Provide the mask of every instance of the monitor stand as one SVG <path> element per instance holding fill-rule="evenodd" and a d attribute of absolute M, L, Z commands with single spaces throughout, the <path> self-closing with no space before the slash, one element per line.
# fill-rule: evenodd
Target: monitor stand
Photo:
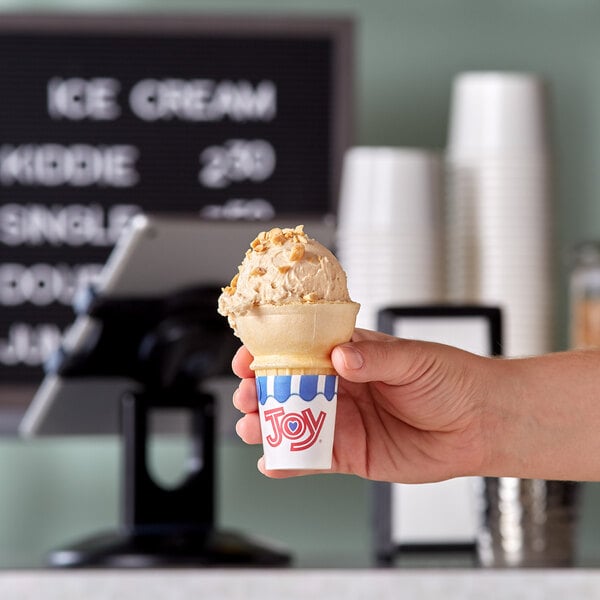
<path fill-rule="evenodd" d="M 49 565 L 56 567 L 91 567 L 134 568 L 221 566 L 284 566 L 290 563 L 290 555 L 280 548 L 235 532 L 221 531 L 215 528 L 214 507 L 214 398 L 210 395 L 191 390 L 185 389 L 171 389 L 155 392 L 127 393 L 121 402 L 123 455 L 122 507 L 123 511 L 120 531 L 105 533 L 81 541 L 69 547 L 52 551 L 48 557 Z M 182 408 L 190 411 L 192 426 L 192 454 L 189 458 L 187 476 L 178 488 L 167 490 L 157 485 L 150 476 L 147 464 L 149 412 L 161 408 Z"/>

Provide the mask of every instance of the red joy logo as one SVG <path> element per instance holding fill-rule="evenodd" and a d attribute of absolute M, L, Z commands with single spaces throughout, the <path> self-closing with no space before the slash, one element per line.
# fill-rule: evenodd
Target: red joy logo
<path fill-rule="evenodd" d="M 298 413 L 285 413 L 283 406 L 265 411 L 264 414 L 265 421 L 271 425 L 272 432 L 266 436 L 266 441 L 273 447 L 279 446 L 284 438 L 291 440 L 290 451 L 299 451 L 308 449 L 316 442 L 324 424 L 326 413 L 322 410 L 316 418 L 310 408 L 305 409 Z"/>

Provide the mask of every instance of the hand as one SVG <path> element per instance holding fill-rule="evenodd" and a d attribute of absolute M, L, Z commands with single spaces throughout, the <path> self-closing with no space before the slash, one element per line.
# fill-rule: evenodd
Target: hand
<path fill-rule="evenodd" d="M 502 379 L 494 376 L 493 359 L 481 357 L 444 345 L 395 338 L 384 334 L 357 329 L 351 342 L 335 347 L 331 356 L 334 367 L 340 375 L 332 472 L 351 473 L 370 479 L 411 483 L 436 481 L 480 472 L 487 457 L 486 397 L 490 388 Z M 254 376 L 249 366 L 253 356 L 242 346 L 233 359 L 232 368 L 242 380 L 234 395 L 234 405 L 245 414 L 236 425 L 237 434 L 248 444 L 261 444 L 260 426 Z M 309 473 L 305 471 L 266 470 L 262 457 L 257 467 L 267 476 L 278 478 Z"/>

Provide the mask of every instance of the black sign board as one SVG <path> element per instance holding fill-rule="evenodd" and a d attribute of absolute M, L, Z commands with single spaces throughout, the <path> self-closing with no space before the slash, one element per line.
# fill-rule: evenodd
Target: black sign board
<path fill-rule="evenodd" d="M 308 218 L 334 213 L 342 154 L 349 141 L 351 83 L 350 78 L 351 21 L 343 19 L 231 19 L 197 15 L 177 16 L 2 16 L 0 30 L 0 384 L 36 383 L 42 376 L 42 363 L 73 316 L 71 305 L 74 289 L 90 280 L 102 266 L 127 219 L 137 212 L 189 213 L 216 220 L 267 220 L 299 215 Z"/>

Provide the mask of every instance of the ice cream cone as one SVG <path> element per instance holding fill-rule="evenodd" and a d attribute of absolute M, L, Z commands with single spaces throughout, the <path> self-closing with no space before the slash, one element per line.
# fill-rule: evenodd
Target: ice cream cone
<path fill-rule="evenodd" d="M 238 334 L 254 358 L 251 367 L 257 375 L 282 375 L 335 374 L 330 358 L 331 351 L 336 345 L 350 340 L 354 327 L 359 304 L 352 302 L 331 303 L 264 305 L 256 307 L 244 315 L 237 317 L 236 322 Z"/>
<path fill-rule="evenodd" d="M 260 233 L 252 242 L 236 274 L 220 296 L 218 311 L 227 318 L 235 333 L 244 343 L 254 358 L 250 366 L 255 372 L 260 422 L 267 469 L 329 469 L 331 464 L 337 401 L 338 377 L 331 363 L 330 355 L 335 346 L 350 340 L 354 329 L 359 304 L 352 302 L 348 293 L 346 275 L 331 251 L 307 235 L 300 224 L 294 228 L 276 228 Z"/>

